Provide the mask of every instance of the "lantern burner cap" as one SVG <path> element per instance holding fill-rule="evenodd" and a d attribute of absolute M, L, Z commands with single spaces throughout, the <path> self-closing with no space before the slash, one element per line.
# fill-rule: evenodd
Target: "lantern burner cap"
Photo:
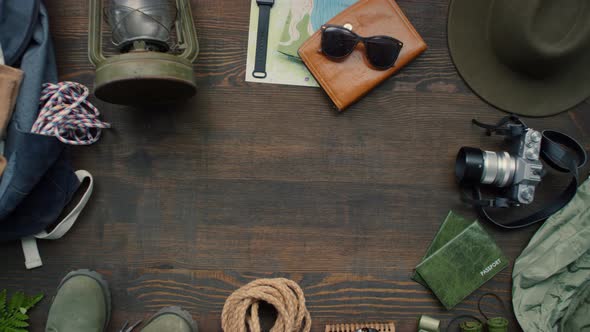
<path fill-rule="evenodd" d="M 160 41 L 154 40 L 146 40 L 137 38 L 139 39 L 135 39 L 129 40 L 121 44 L 119 47 L 121 53 L 134 52 L 142 52 L 146 51 L 157 52 L 168 52 L 170 48 L 168 44 Z"/>

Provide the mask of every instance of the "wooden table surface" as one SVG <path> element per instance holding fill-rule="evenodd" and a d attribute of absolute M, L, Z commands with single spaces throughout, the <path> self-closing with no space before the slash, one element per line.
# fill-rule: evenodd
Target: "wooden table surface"
<path fill-rule="evenodd" d="M 61 277 L 75 268 L 92 268 L 107 276 L 113 294 L 114 310 L 109 330 L 116 331 L 127 320 L 145 319 L 161 307 L 178 304 L 190 311 L 203 331 L 220 331 L 220 315 L 225 298 L 241 285 L 260 277 L 288 277 L 303 286 L 313 320 L 313 331 L 322 331 L 325 323 L 367 320 L 395 320 L 399 331 L 415 331 L 420 313 L 446 320 L 460 313 L 476 314 L 476 297 L 491 290 L 510 302 L 512 264 L 537 228 L 506 232 L 485 225 L 511 260 L 511 265 L 450 312 L 444 310 L 430 292 L 409 278 L 449 209 L 475 219 L 472 209 L 460 202 L 453 174 L 455 155 L 462 145 L 499 150 L 499 139 L 491 139 L 469 124 L 472 117 L 492 123 L 504 115 L 475 96 L 459 77 L 451 61 L 446 42 L 447 0 L 398 0 L 401 7 L 430 47 L 422 56 L 343 114 L 337 114 L 321 89 L 244 82 L 250 3 L 243 0 L 193 0 L 193 10 L 202 50 L 194 71 L 199 88 L 198 95 L 183 107 L 156 107 L 151 110 L 125 108 L 94 100 L 106 120 L 114 124 L 97 145 L 68 148 L 74 167 L 89 170 L 95 177 L 96 191 L 76 227 L 63 239 L 39 243 L 45 266 L 32 271 L 25 270 L 19 243 L 1 244 L 0 288 L 46 293 L 46 298 L 32 313 L 32 331 L 42 330 L 52 296 Z M 48 2 L 61 79 L 92 85 L 94 72 L 87 58 L 87 1 L 62 0 Z M 527 120 L 529 126 L 540 129 L 551 128 L 567 132 L 590 147 L 590 101 L 552 118 Z"/>

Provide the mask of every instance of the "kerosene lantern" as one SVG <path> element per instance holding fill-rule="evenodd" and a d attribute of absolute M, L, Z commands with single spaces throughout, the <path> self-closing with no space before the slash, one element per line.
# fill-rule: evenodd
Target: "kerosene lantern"
<path fill-rule="evenodd" d="M 192 64 L 196 60 L 199 50 L 198 41 L 189 0 L 110 0 L 104 7 L 101 0 L 90 0 L 89 17 L 89 33 L 88 50 L 89 58 L 96 68 L 95 87 L 95 96 L 110 103 L 127 105 L 174 102 L 191 97 L 196 91 Z M 104 56 L 102 48 L 102 29 L 103 13 L 107 18 L 112 32 L 111 39 L 119 54 Z M 172 30 L 176 30 L 176 37 L 173 41 Z"/>

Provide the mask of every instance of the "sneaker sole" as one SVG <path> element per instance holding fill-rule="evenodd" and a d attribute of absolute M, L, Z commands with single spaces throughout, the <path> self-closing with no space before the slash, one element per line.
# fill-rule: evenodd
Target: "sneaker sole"
<path fill-rule="evenodd" d="M 58 291 L 66 281 L 73 277 L 80 276 L 85 276 L 93 279 L 98 282 L 103 292 L 105 298 L 107 313 L 107 318 L 104 327 L 105 332 L 110 321 L 112 308 L 111 305 L 111 295 L 109 289 L 108 283 L 98 272 L 92 271 L 88 269 L 80 269 L 71 272 L 66 275 L 61 281 L 58 287 Z"/>
<path fill-rule="evenodd" d="M 187 322 L 191 328 L 193 332 L 198 332 L 198 327 L 196 323 L 193 319 L 191 314 L 177 306 L 169 306 L 171 307 L 166 307 L 160 310 L 150 318 L 144 326 L 148 325 L 153 321 L 160 316 L 167 314 L 173 314 L 178 316 Z"/>

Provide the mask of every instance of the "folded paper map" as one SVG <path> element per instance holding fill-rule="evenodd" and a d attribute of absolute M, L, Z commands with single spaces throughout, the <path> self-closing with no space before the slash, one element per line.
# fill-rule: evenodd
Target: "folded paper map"
<path fill-rule="evenodd" d="M 281 40 L 278 47 L 278 51 L 288 56 L 299 58 L 297 52 L 300 46 L 316 31 L 325 23 L 345 9 L 356 2 L 356 0 L 290 0 L 291 5 L 281 37 Z"/>
<path fill-rule="evenodd" d="M 263 79 L 254 78 L 252 74 L 254 67 L 259 10 L 255 0 L 251 0 L 251 9 L 246 70 L 246 82 L 269 83 L 318 87 L 318 84 L 297 55 L 298 48 L 309 36 L 323 24 L 348 6 L 356 2 L 356 0 L 276 0 L 271 10 L 268 40 L 268 50 L 266 66 L 267 77 Z"/>

